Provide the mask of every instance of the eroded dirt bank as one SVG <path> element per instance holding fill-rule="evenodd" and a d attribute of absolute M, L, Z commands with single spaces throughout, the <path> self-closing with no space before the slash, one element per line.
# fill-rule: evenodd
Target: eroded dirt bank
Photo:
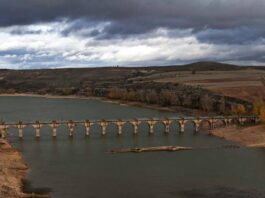
<path fill-rule="evenodd" d="M 238 142 L 244 145 L 251 147 L 261 147 L 265 148 L 265 125 L 255 125 L 257 126 L 242 127 L 232 126 L 225 128 L 220 128 L 212 130 L 211 133 L 213 135 L 226 139 L 226 140 Z"/>
<path fill-rule="evenodd" d="M 0 140 L 0 197 L 3 198 L 16 198 L 25 197 L 25 196 L 22 191 L 22 181 L 23 179 L 26 175 L 28 168 L 21 155 L 16 149 L 12 148 L 10 144 L 5 140 Z"/>

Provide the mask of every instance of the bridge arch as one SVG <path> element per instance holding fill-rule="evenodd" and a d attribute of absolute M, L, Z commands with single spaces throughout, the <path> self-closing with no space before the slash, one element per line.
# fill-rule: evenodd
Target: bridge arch
<path fill-rule="evenodd" d="M 206 131 L 210 130 L 212 126 L 212 122 L 208 119 L 202 119 L 200 122 L 199 126 L 199 130 L 201 131 L 205 131 L 206 129 Z"/>
<path fill-rule="evenodd" d="M 23 135 L 23 139 L 32 139 L 36 138 L 36 133 L 35 128 L 31 125 L 33 124 L 25 124 L 25 125 L 20 131 L 17 125 L 16 127 L 16 131 L 18 135 L 20 133 L 21 131 Z M 23 122 L 22 124 L 24 125 Z"/>
<path fill-rule="evenodd" d="M 149 134 L 150 132 L 150 124 L 147 122 L 149 121 L 143 120 L 139 123 L 139 133 L 145 134 Z"/>
<path fill-rule="evenodd" d="M 181 128 L 179 120 L 171 120 L 171 122 L 169 126 L 169 132 L 172 133 L 176 133 L 180 132 L 180 126 Z"/>
<path fill-rule="evenodd" d="M 225 119 L 215 119 L 214 124 L 213 122 L 214 127 L 219 127 L 217 128 L 224 127 L 229 123 L 226 123 Z"/>
<path fill-rule="evenodd" d="M 57 128 L 56 137 L 60 137 L 67 138 L 69 137 L 69 130 L 67 126 L 67 124 L 63 123 L 64 124 L 59 124 L 59 126 Z M 52 127 L 50 127 L 50 131 L 49 129 L 51 136 L 53 136 L 52 131 Z"/>
<path fill-rule="evenodd" d="M 157 134 L 161 134 L 159 135 L 164 134 L 165 134 L 166 126 L 167 125 L 163 122 L 162 118 L 161 120 L 157 120 L 154 124 L 154 133 Z"/>
<path fill-rule="evenodd" d="M 134 134 L 134 129 L 135 131 L 134 126 L 134 124 L 130 121 L 126 121 L 123 125 L 123 132 L 126 131 L 126 133 L 122 133 L 125 135 L 130 134 Z"/>
<path fill-rule="evenodd" d="M 109 136 L 116 136 L 118 131 L 118 124 L 115 122 L 108 122 L 106 128 L 106 135 Z"/>
<path fill-rule="evenodd" d="M 90 136 L 93 137 L 100 137 L 101 135 L 102 128 L 99 122 L 97 122 L 91 121 L 90 128 Z"/>
<path fill-rule="evenodd" d="M 196 122 L 193 120 L 186 120 L 184 124 L 184 132 L 187 133 L 188 131 L 188 134 L 191 130 L 193 133 L 196 131 Z"/>
<path fill-rule="evenodd" d="M 13 137 L 17 138 L 18 136 L 18 130 L 16 126 L 12 125 L 7 125 L 6 134 L 5 135 L 9 138 L 15 138 Z"/>

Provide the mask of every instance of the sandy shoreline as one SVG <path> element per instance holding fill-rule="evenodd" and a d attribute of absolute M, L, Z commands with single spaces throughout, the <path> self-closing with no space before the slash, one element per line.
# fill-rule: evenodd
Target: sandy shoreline
<path fill-rule="evenodd" d="M 218 137 L 223 138 L 227 140 L 237 142 L 249 147 L 260 147 L 265 148 L 265 125 L 257 125 L 253 126 L 245 127 L 232 126 L 225 128 L 220 128 L 212 130 L 210 133 L 211 134 Z"/>
<path fill-rule="evenodd" d="M 0 140 L 0 193 L 0 197 L 3 198 L 14 198 L 23 197 L 27 196 L 22 192 L 23 183 L 23 180 L 27 174 L 28 168 L 21 154 L 15 149 L 5 140 Z"/>

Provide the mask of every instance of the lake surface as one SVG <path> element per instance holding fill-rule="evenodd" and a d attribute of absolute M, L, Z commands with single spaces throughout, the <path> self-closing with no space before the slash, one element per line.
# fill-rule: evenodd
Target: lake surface
<path fill-rule="evenodd" d="M 235 144 L 208 135 L 202 131 L 198 134 L 194 134 L 192 124 L 188 123 L 184 134 L 180 135 L 178 125 L 172 125 L 168 137 L 163 134 L 164 130 L 162 125 L 155 126 L 155 136 L 149 136 L 147 124 L 140 125 L 139 136 L 133 136 L 132 126 L 125 125 L 122 136 L 118 138 L 115 126 L 109 126 L 106 137 L 101 137 L 99 127 L 95 125 L 91 130 L 91 137 L 86 138 L 84 128 L 78 126 L 73 139 L 68 137 L 68 129 L 64 126 L 59 128 L 56 140 L 51 137 L 51 129 L 46 126 L 42 129 L 40 140 L 36 141 L 34 130 L 30 127 L 25 129 L 25 140 L 19 141 L 16 129 L 9 129 L 9 138 L 13 145 L 21 151 L 30 167 L 30 171 L 27 179 L 31 182 L 26 185 L 26 190 L 33 190 L 39 192 L 50 192 L 53 198 L 134 198 L 138 197 L 149 198 L 167 198 L 212 197 L 216 198 L 233 197 L 265 197 L 265 149 L 258 149 L 241 147 L 237 149 L 221 148 L 227 145 Z M 179 116 L 173 113 L 162 112 L 143 108 L 123 106 L 102 102 L 98 100 L 72 99 L 50 99 L 35 97 L 0 97 L 0 119 L 9 122 L 28 121 L 73 120 L 148 117 L 154 117 Z M 117 148 L 159 146 L 176 145 L 194 147 L 193 151 L 170 152 L 111 154 L 106 153 L 111 149 Z"/>

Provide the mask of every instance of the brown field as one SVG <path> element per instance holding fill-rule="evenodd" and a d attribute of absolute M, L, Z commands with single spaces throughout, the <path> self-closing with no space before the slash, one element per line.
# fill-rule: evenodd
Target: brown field
<path fill-rule="evenodd" d="M 169 72 L 151 75 L 146 78 L 152 79 L 158 82 L 166 82 L 183 83 L 191 85 L 200 86 L 204 88 L 208 89 L 217 93 L 221 93 L 225 95 L 239 98 L 247 100 L 253 102 L 257 100 L 261 100 L 265 101 L 265 89 L 261 81 L 261 77 L 265 75 L 265 70 L 249 69 L 244 70 L 228 71 L 199 71 L 193 74 L 189 71 Z"/>

